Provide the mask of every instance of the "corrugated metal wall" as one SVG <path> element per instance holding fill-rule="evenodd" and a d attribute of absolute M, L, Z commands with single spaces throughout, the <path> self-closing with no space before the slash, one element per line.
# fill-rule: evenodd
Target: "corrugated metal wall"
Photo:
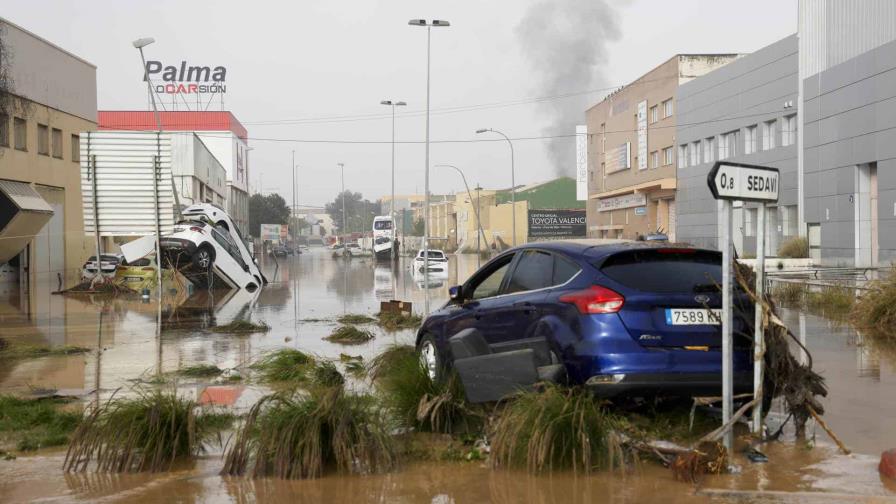
<path fill-rule="evenodd" d="M 862 53 L 896 39 L 896 0 L 799 0 L 800 78 L 805 79 Z"/>
<path fill-rule="evenodd" d="M 175 220 L 171 167 L 171 133 L 142 132 L 101 131 L 81 133 L 81 182 L 84 206 L 85 233 L 94 234 L 94 182 L 87 166 L 92 160 L 96 160 L 96 187 L 100 234 L 104 236 L 129 236 L 154 234 L 156 230 L 153 184 L 154 157 L 159 155 L 160 171 L 158 183 L 160 219 L 162 234 L 171 232 Z"/>

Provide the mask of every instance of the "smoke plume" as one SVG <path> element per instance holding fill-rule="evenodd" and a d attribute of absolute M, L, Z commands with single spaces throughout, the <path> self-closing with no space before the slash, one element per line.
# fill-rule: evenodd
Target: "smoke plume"
<path fill-rule="evenodd" d="M 606 87 L 609 83 L 605 71 L 608 56 L 607 43 L 618 39 L 620 35 L 616 8 L 610 5 L 610 0 L 538 0 L 528 11 L 515 30 L 523 53 L 531 64 L 537 96 L 551 97 Z M 574 134 L 576 124 L 584 124 L 586 108 L 596 103 L 598 94 L 576 94 L 568 97 L 547 100 L 540 106 L 549 120 L 549 125 L 543 129 L 543 133 L 549 135 Z M 550 140 L 548 147 L 555 174 L 575 176 L 575 142 L 573 138 Z"/>

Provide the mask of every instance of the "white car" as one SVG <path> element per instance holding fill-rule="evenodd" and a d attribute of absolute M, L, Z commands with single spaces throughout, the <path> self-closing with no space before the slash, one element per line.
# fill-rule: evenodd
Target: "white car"
<path fill-rule="evenodd" d="M 346 252 L 350 255 L 354 257 L 365 255 L 363 250 L 357 242 L 353 242 L 346 245 Z"/>
<path fill-rule="evenodd" d="M 202 203 L 200 204 L 190 205 L 183 210 L 183 219 L 186 220 L 206 219 L 220 229 L 223 228 L 228 232 L 233 242 L 237 247 L 244 262 L 250 265 L 251 273 L 260 277 L 263 283 L 267 283 L 267 280 L 257 267 L 254 256 L 240 230 L 225 211 L 216 205 L 208 203 Z"/>
<path fill-rule="evenodd" d="M 444 252 L 440 250 L 429 249 L 428 254 L 428 272 L 448 272 L 448 259 Z M 427 262 L 425 252 L 421 249 L 414 258 L 413 265 L 414 271 L 423 272 Z"/>
<path fill-rule="evenodd" d="M 125 263 L 124 257 L 120 254 L 101 254 L 100 259 L 100 270 L 102 276 L 110 278 L 114 277 L 118 265 Z M 97 271 L 96 256 L 92 254 L 82 267 L 82 278 L 89 279 L 94 277 Z"/>
<path fill-rule="evenodd" d="M 226 227 L 213 224 L 205 219 L 179 221 L 175 226 L 173 232 L 160 238 L 160 248 L 164 258 L 163 264 L 172 265 L 182 273 L 192 282 L 200 287 L 217 288 L 222 284 L 233 289 L 245 289 L 251 293 L 264 284 L 265 280 L 254 261 L 246 262 L 238 244 Z"/>

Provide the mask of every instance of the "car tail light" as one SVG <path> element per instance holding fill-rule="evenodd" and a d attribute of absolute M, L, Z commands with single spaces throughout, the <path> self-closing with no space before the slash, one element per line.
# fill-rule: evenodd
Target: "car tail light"
<path fill-rule="evenodd" d="M 560 296 L 559 301 L 566 303 L 574 304 L 582 314 L 595 314 L 616 313 L 621 309 L 624 303 L 624 297 L 620 294 L 603 286 L 593 285 L 589 288 Z"/>
<path fill-rule="evenodd" d="M 127 267 L 125 266 L 120 265 L 116 267 L 116 270 L 121 271 L 123 271 L 127 269 Z"/>
<path fill-rule="evenodd" d="M 155 269 L 156 268 L 147 266 L 148 267 L 143 267 L 142 266 L 141 271 L 155 271 Z"/>
<path fill-rule="evenodd" d="M 191 231 L 196 232 L 203 232 L 203 228 L 201 227 L 196 226 L 192 226 L 188 229 Z"/>

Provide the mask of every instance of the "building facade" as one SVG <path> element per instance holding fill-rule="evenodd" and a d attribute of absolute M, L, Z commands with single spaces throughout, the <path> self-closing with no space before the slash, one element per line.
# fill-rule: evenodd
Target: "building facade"
<path fill-rule="evenodd" d="M 674 235 L 675 225 L 676 158 L 675 141 L 676 111 L 675 94 L 680 85 L 735 60 L 739 54 L 714 54 L 710 55 L 675 55 L 638 79 L 611 94 L 586 112 L 588 140 L 588 201 L 586 207 L 588 236 L 602 238 L 635 238 L 659 230 Z"/>
<path fill-rule="evenodd" d="M 18 282 L 22 299 L 33 301 L 36 291 L 47 293 L 72 284 L 80 278 L 81 267 L 93 250 L 92 240 L 85 235 L 82 212 L 79 165 L 80 157 L 80 136 L 96 128 L 96 66 L 17 25 L 0 18 L 0 37 L 8 52 L 4 57 L 14 89 L 0 91 L 8 93 L 10 106 L 0 117 L 0 235 L 0 263 L 10 262 Z M 17 218 L 18 214 L 31 212 L 33 218 L 26 221 Z"/>
<path fill-rule="evenodd" d="M 865 267 L 884 265 L 896 259 L 896 3 L 886 0 L 799 0 L 799 67 L 803 114 L 801 123 L 802 161 L 802 219 L 808 237 L 811 257 L 822 264 Z"/>
<path fill-rule="evenodd" d="M 707 174 L 715 162 L 723 160 L 776 167 L 780 170 L 779 202 L 767 211 L 766 255 L 774 256 L 783 240 L 799 235 L 798 214 L 798 84 L 798 41 L 796 35 L 792 35 L 680 86 L 677 91 L 678 121 L 676 137 L 678 186 L 676 199 L 677 219 L 676 237 L 679 241 L 718 249 L 719 223 L 718 205 L 707 186 Z M 733 239 L 736 251 L 742 255 L 756 255 L 757 209 L 755 204 L 738 205 L 733 210 Z"/>
<path fill-rule="evenodd" d="M 217 160 L 226 172 L 226 183 L 224 208 L 240 229 L 248 230 L 249 168 L 249 159 L 248 134 L 246 129 L 231 112 L 205 112 L 180 111 L 176 112 L 159 112 L 162 131 L 194 132 L 199 138 L 205 147 Z M 99 130 L 129 130 L 144 131 L 157 129 L 156 121 L 152 111 L 99 111 Z"/>

